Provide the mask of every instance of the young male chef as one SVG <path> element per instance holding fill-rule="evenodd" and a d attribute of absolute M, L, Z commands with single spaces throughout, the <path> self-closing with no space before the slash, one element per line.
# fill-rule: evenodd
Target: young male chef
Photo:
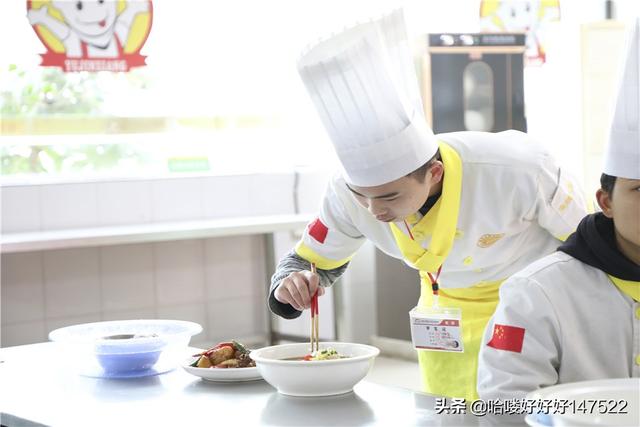
<path fill-rule="evenodd" d="M 576 230 L 556 252 L 534 263 L 512 277 L 501 287 L 499 304 L 487 327 L 479 359 L 478 390 L 483 399 L 523 398 L 528 392 L 554 384 L 586 380 L 640 376 L 640 238 L 640 98 L 639 63 L 640 21 L 636 21 L 633 31 L 613 121 L 600 187 L 595 196 L 602 211 L 585 217 Z"/>
<path fill-rule="evenodd" d="M 365 239 L 371 241 L 384 253 L 402 260 L 420 272 L 421 296 L 417 306 L 427 311 L 433 304 L 434 281 L 439 283 L 439 306 L 459 308 L 461 317 L 435 326 L 416 342 L 425 391 L 437 394 L 471 399 L 476 397 L 477 357 L 483 330 L 497 303 L 499 284 L 513 273 L 552 251 L 572 232 L 586 212 L 586 202 L 577 183 L 559 167 L 549 153 L 523 133 L 512 131 L 498 133 L 464 132 L 434 135 L 425 121 L 402 11 L 356 26 L 317 44 L 300 59 L 297 68 L 336 150 L 343 170 L 328 185 L 319 216 L 309 224 L 296 248 L 281 260 L 272 279 L 268 303 L 272 312 L 285 318 L 297 318 L 310 304 L 310 296 L 335 282 Z M 460 346 L 440 346 L 433 343 L 462 339 Z M 317 266 L 317 275 L 310 272 L 310 262 Z"/>

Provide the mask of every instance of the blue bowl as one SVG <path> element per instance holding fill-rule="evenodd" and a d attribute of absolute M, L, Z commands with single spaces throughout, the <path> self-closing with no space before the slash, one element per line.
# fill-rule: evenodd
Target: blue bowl
<path fill-rule="evenodd" d="M 67 345 L 70 362 L 78 367 L 79 372 L 85 375 L 112 378 L 123 378 L 157 374 L 174 368 L 182 358 L 192 335 L 201 332 L 202 326 L 192 322 L 168 320 L 128 320 L 91 323 L 71 326 L 52 331 L 48 337 L 53 341 Z"/>
<path fill-rule="evenodd" d="M 96 358 L 106 374 L 115 374 L 128 373 L 150 369 L 153 367 L 158 360 L 164 348 L 169 343 L 157 336 L 153 337 L 138 337 L 134 334 L 121 334 L 103 338 L 100 342 L 96 344 L 95 351 Z"/>
<path fill-rule="evenodd" d="M 124 355 L 97 355 L 98 361 L 104 370 L 106 374 L 116 374 L 134 372 L 146 370 L 152 368 L 158 360 L 162 351 L 156 351 L 147 353 Z"/>

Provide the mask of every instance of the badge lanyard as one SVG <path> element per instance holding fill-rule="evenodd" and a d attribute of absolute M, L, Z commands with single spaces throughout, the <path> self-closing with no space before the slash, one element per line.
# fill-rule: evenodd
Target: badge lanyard
<path fill-rule="evenodd" d="M 427 274 L 431 283 L 431 288 L 433 295 L 431 307 L 418 306 L 413 308 L 409 313 L 410 317 L 411 334 L 414 347 L 418 350 L 456 352 L 460 353 L 464 351 L 464 347 L 462 339 L 461 309 L 453 307 L 440 307 L 438 298 L 439 296 L 439 286 L 438 281 L 442 268 L 441 264 L 435 275 L 429 272 Z M 413 236 L 408 225 L 405 220 L 405 225 L 411 239 L 414 240 Z"/>
<path fill-rule="evenodd" d="M 438 300 L 439 292 L 439 288 L 438 279 L 440 275 L 442 267 L 442 265 L 441 264 L 437 271 L 435 278 L 434 277 L 431 273 L 427 272 L 427 274 L 431 282 L 432 291 L 433 295 L 433 308 L 436 309 L 439 307 Z"/>

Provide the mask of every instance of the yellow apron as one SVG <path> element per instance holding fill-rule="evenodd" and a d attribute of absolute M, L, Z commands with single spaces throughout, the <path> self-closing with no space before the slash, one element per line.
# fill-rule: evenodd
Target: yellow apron
<path fill-rule="evenodd" d="M 426 392 L 444 396 L 464 398 L 468 401 L 478 399 L 476 384 L 479 352 L 485 327 L 495 310 L 498 300 L 499 287 L 502 281 L 482 282 L 471 287 L 454 289 L 439 289 L 439 305 L 445 307 L 456 307 L 462 309 L 462 338 L 464 345 L 464 352 L 458 353 L 419 350 L 418 354 L 422 377 L 423 387 Z M 422 307 L 432 307 L 432 294 L 431 283 L 425 272 L 421 271 L 421 294 L 418 305 Z"/>
<path fill-rule="evenodd" d="M 502 280 L 494 282 L 482 282 L 467 288 L 451 289 L 439 289 L 439 305 L 449 307 L 456 307 L 462 309 L 462 337 L 464 345 L 464 352 L 460 353 L 420 350 L 418 352 L 424 391 L 443 396 L 466 398 L 468 401 L 477 399 L 476 383 L 478 356 L 485 326 L 493 313 L 498 302 L 498 291 Z M 413 229 L 432 236 L 428 249 L 424 249 L 420 244 L 402 233 L 394 223 L 390 224 L 395 240 L 404 258 L 420 271 L 421 283 L 421 294 L 418 306 L 425 307 L 432 307 L 432 287 L 427 272 L 435 272 L 442 264 L 452 248 L 455 235 L 460 202 L 462 175 L 462 165 L 458 154 L 446 144 L 440 142 L 440 150 L 446 173 L 444 178 L 442 195 L 438 201 Z"/>

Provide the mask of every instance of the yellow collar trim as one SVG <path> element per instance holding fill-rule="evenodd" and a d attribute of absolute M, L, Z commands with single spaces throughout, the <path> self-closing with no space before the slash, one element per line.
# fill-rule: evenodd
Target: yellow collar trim
<path fill-rule="evenodd" d="M 405 259 L 412 263 L 415 267 L 422 271 L 435 272 L 442 264 L 452 248 L 455 236 L 460 204 L 462 185 L 462 162 L 457 152 L 445 143 L 439 142 L 440 153 L 444 164 L 445 172 L 442 194 L 438 201 L 427 214 L 414 228 L 433 235 L 428 249 L 423 249 L 421 245 L 404 234 L 394 223 L 390 223 L 390 227 L 399 248 Z"/>
<path fill-rule="evenodd" d="M 619 288 L 621 292 L 627 295 L 637 302 L 640 302 L 640 282 L 636 281 L 632 281 L 624 280 L 608 275 L 608 276 L 615 286 Z"/>

